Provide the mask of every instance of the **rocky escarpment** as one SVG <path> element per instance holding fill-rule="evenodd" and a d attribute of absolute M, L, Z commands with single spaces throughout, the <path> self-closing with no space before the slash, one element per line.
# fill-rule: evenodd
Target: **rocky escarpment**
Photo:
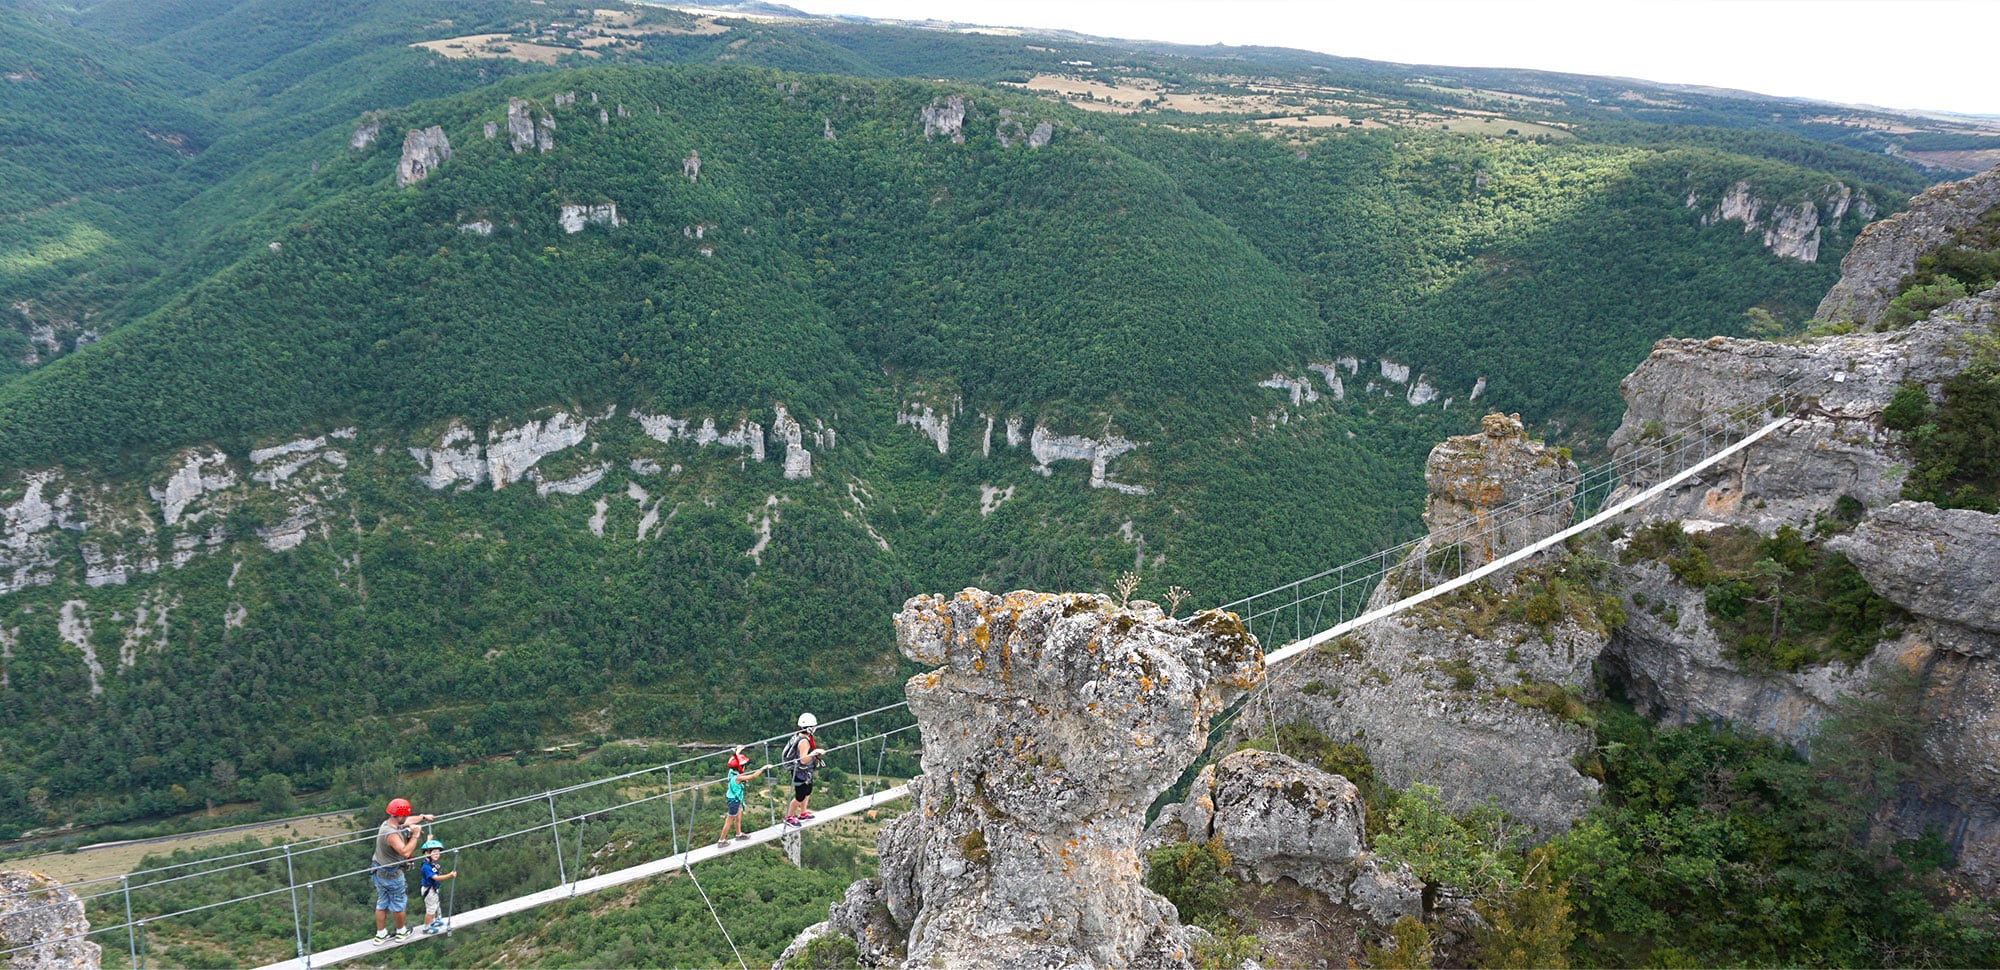
<path fill-rule="evenodd" d="M 1174 620 L 1149 603 L 1116 604 L 1100 595 L 966 592 L 912 598 L 895 620 L 903 655 L 939 668 L 911 679 L 905 693 L 924 734 L 923 775 L 911 783 L 916 805 L 879 835 L 880 879 L 859 882 L 829 921 L 801 938 L 835 932 L 855 937 L 870 965 L 899 962 L 906 966 L 1184 966 L 1191 960 L 1194 931 L 1180 926 L 1172 905 L 1143 887 L 1138 847 L 1146 808 L 1203 749 L 1211 716 L 1262 676 L 1262 651 L 1231 615 L 1212 611 Z"/>
<path fill-rule="evenodd" d="M 1938 398 L 1944 381 L 1968 365 L 1968 338 L 1988 333 L 2000 315 L 1991 299 L 1962 300 L 1905 329 L 1887 333 L 1845 335 L 1785 344 L 1730 338 L 1662 340 L 1619 388 L 1629 407 L 1609 444 L 1620 456 L 1730 413 L 1756 419 L 1778 400 L 1803 394 L 1807 402 L 1794 421 L 1736 460 L 1714 469 L 1647 505 L 1647 516 L 1731 522 L 1768 532 L 1783 524 L 1806 525 L 1845 494 L 1871 507 L 1895 501 L 1907 471 L 1898 435 L 1883 428 L 1879 416 L 1899 387 L 1912 382 Z M 1630 485 L 1650 484 L 1637 477 Z"/>
<path fill-rule="evenodd" d="M 1342 356 L 1331 362 L 1318 361 L 1305 364 L 1303 375 L 1296 372 L 1279 372 L 1260 382 L 1257 386 L 1286 391 L 1294 410 L 1321 400 L 1320 387 L 1322 383 L 1331 399 L 1337 402 L 1348 399 L 1351 394 L 1362 399 L 1399 398 L 1411 406 L 1419 407 L 1441 401 L 1440 408 L 1448 410 L 1455 402 L 1455 398 L 1444 395 L 1421 370 L 1403 362 L 1385 358 L 1375 362 L 1379 377 L 1361 378 L 1364 361 L 1354 356 Z M 1483 376 L 1477 378 L 1466 394 L 1466 402 L 1477 401 L 1486 391 L 1487 381 Z M 1287 423 L 1292 415 L 1281 410 L 1266 416 L 1271 423 Z M 1349 380 L 1360 385 L 1359 389 L 1350 391 Z"/>
<path fill-rule="evenodd" d="M 1279 723 L 1303 719 L 1334 740 L 1362 745 L 1381 780 L 1398 789 L 1419 782 L 1438 786 L 1447 802 L 1461 811 L 1489 801 L 1548 836 L 1564 830 L 1591 805 L 1600 784 L 1579 770 L 1595 749 L 1592 733 L 1564 716 L 1570 699 L 1590 696 L 1595 690 L 1594 663 L 1610 627 L 1586 576 L 1555 573 L 1571 567 L 1545 561 L 1528 573 L 1502 576 L 1362 628 L 1274 670 L 1269 680 L 1272 715 Z M 1539 534 L 1512 528 L 1505 538 L 1521 544 L 1567 525 L 1566 489 L 1574 487 L 1576 468 L 1553 448 L 1529 439 L 1517 418 L 1489 414 L 1482 434 L 1453 438 L 1433 450 L 1426 470 L 1428 539 L 1378 587 L 1372 607 L 1428 585 L 1424 572 L 1445 554 L 1454 570 L 1483 564 L 1507 550 L 1485 526 L 1491 513 L 1531 491 L 1549 497 L 1550 516 L 1535 518 Z M 1542 613 L 1513 610 L 1558 580 L 1576 587 L 1566 598 L 1551 598 Z M 1455 552 L 1432 547 L 1445 538 L 1459 538 Z M 1509 611 L 1526 613 L 1534 619 L 1513 619 Z"/>
<path fill-rule="evenodd" d="M 1748 180 L 1738 180 L 1700 217 L 1703 226 L 1732 221 L 1740 223 L 1745 233 L 1760 233 L 1764 247 L 1777 257 L 1816 263 L 1822 240 L 1822 227 L 1837 227 L 1852 207 L 1864 219 L 1872 218 L 1875 210 L 1868 198 L 1843 183 L 1827 183 L 1812 197 L 1786 203 L 1766 200 Z M 1685 202 L 1688 208 L 1699 208 L 1703 201 L 1698 193 L 1690 193 Z"/>
<path fill-rule="evenodd" d="M 1847 556 L 1871 589 L 1909 614 L 1901 629 L 1857 663 L 1819 662 L 1788 672 L 1741 668 L 1708 622 L 1703 589 L 1677 580 L 1663 564 L 1641 560 L 1625 567 L 1630 622 L 1610 641 L 1605 667 L 1641 708 L 1672 724 L 1724 721 L 1809 751 L 1825 717 L 1848 695 L 1874 690 L 1880 675 L 1899 668 L 1916 673 L 1926 689 L 1900 713 L 1922 732 L 1922 754 L 1912 784 L 1879 820 L 1909 838 L 1934 829 L 1954 848 L 1958 871 L 1989 887 L 2000 883 L 2000 795 L 1993 766 L 2000 761 L 2000 673 L 1995 672 L 2000 580 L 2000 516 L 1900 500 L 1912 458 L 1902 434 L 1885 427 L 1882 415 L 1900 388 L 1913 385 L 1939 401 L 1946 381 L 1968 368 L 2000 322 L 2000 289 L 1953 302 L 1905 329 L 1780 344 L 1728 339 L 1663 341 L 1621 386 L 1629 410 L 1610 442 L 1620 458 L 1718 414 L 1737 412 L 1754 424 L 1783 399 L 1794 421 L 1746 452 L 1646 506 L 1643 517 L 1679 521 L 1686 532 L 1736 525 L 1767 535 L 1789 525 L 1808 535 L 1845 500 L 1859 521 L 1850 534 L 1823 540 L 1825 550 Z M 1822 315 L 1835 320 L 1875 320 L 1920 252 L 1946 239 L 2000 199 L 2000 172 L 1924 192 L 1907 211 L 1868 228 L 1843 265 L 1844 278 L 1822 305 Z"/>
<path fill-rule="evenodd" d="M 1822 300 L 1815 315 L 1820 320 L 1851 321 L 1868 325 L 1879 323 L 1903 278 L 1915 270 L 1917 261 L 1924 253 L 1949 241 L 1954 231 L 1975 221 L 1981 214 L 2000 203 L 2000 167 L 1964 180 L 1936 185 L 1912 199 L 1906 210 L 1863 228 L 1841 265 L 1841 279 Z"/>
<path fill-rule="evenodd" d="M 1920 711 L 1912 712 L 1929 725 L 1922 740 L 1924 765 L 1889 820 L 1901 836 L 1914 839 L 1932 828 L 1945 833 L 1957 856 L 1959 869 L 1991 888 L 2000 885 L 2000 516 L 1965 510 L 1942 510 L 1928 503 L 1903 502 L 1875 510 L 1850 534 L 1833 539 L 1828 545 L 1849 557 L 1873 589 L 1916 617 L 1916 627 L 1900 644 L 1894 661 L 1921 671 L 1927 688 Z"/>
<path fill-rule="evenodd" d="M 90 928 L 83 906 L 73 891 L 38 873 L 21 871 L 0 872 L 0 951 L 38 944 L 33 948 L 8 954 L 6 966 L 11 970 L 95 970 L 101 964 L 102 946 L 87 939 Z"/>
<path fill-rule="evenodd" d="M 448 138 L 440 126 L 433 126 L 423 129 L 411 129 L 406 136 L 397 168 L 396 179 L 398 187 L 407 187 L 422 181 L 452 156 L 452 151 Z"/>

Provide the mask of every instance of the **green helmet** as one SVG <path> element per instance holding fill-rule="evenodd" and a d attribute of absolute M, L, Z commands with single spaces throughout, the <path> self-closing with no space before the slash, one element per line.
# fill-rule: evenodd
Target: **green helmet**
<path fill-rule="evenodd" d="M 426 841 L 421 847 L 423 851 L 427 851 L 433 849 L 441 849 L 445 846 L 438 840 L 434 838 Z"/>

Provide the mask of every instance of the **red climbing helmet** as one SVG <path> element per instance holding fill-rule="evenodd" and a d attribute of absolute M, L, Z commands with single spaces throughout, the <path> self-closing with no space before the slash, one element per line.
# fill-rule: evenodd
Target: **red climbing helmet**
<path fill-rule="evenodd" d="M 731 770 L 740 769 L 747 766 L 749 760 L 741 754 L 734 754 L 727 760 L 727 765 Z"/>
<path fill-rule="evenodd" d="M 398 817 L 408 817 L 412 812 L 412 806 L 408 800 L 401 798 L 394 798 L 387 804 L 386 811 L 388 815 Z"/>

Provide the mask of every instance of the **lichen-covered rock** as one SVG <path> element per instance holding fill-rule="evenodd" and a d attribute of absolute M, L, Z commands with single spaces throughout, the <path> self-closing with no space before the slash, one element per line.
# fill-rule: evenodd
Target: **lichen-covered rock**
<path fill-rule="evenodd" d="M 881 883 L 873 878 L 860 880 L 847 887 L 842 900 L 830 906 L 828 920 L 810 926 L 799 934 L 773 964 L 774 970 L 783 967 L 802 953 L 812 941 L 831 934 L 845 936 L 855 941 L 860 963 L 864 967 L 888 966 L 902 961 L 907 940 L 903 932 L 889 916 Z"/>
<path fill-rule="evenodd" d="M 1841 263 L 1841 278 L 1820 302 L 1815 315 L 1819 320 L 1850 321 L 1871 325 L 1880 321 L 1902 279 L 1913 271 L 1920 255 L 1948 241 L 1955 230 L 1972 224 L 1985 212 L 2000 203 L 2000 166 L 1964 180 L 1933 186 L 1911 200 L 1908 209 L 1865 227 Z"/>
<path fill-rule="evenodd" d="M 1215 838 L 1231 856 L 1234 875 L 1268 884 L 1285 877 L 1342 902 L 1364 855 L 1365 806 L 1356 787 L 1350 781 L 1276 753 L 1247 748 L 1203 769 L 1191 787 L 1187 801 L 1165 808 L 1147 834 L 1148 847 L 1167 841 L 1205 842 Z"/>
<path fill-rule="evenodd" d="M 399 187 L 407 187 L 422 181 L 452 156 L 450 142 L 440 126 L 432 126 L 423 130 L 412 129 L 406 135 L 395 178 Z"/>
<path fill-rule="evenodd" d="M 940 669 L 912 678 L 905 691 L 923 733 L 923 775 L 912 783 L 916 807 L 887 826 L 877 840 L 887 914 L 907 937 L 907 966 L 1108 966 L 1187 965 L 1192 942 L 1167 902 L 1142 886 L 1138 842 L 1146 808 L 1203 749 L 1210 720 L 1229 700 L 1255 685 L 1263 673 L 1262 651 L 1232 615 L 1213 611 L 1173 620 L 1148 602 L 1121 608 L 1102 596 L 1021 591 L 1000 595 L 969 589 L 956 595 L 913 597 L 895 619 L 903 655 Z"/>
<path fill-rule="evenodd" d="M 38 873 L 22 871 L 0 871 L 0 951 L 29 945 L 33 947 L 8 954 L 7 970 L 96 970 L 101 964 L 102 946 L 87 939 L 90 928 L 83 906 L 73 891 Z"/>
<path fill-rule="evenodd" d="M 1580 476 L 1576 465 L 1561 452 L 1529 437 L 1518 415 L 1485 415 L 1480 434 L 1452 437 L 1432 449 L 1426 464 L 1427 493 L 1424 517 L 1428 530 L 1427 549 L 1454 543 L 1463 555 L 1465 566 L 1483 565 L 1570 525 L 1570 497 Z"/>

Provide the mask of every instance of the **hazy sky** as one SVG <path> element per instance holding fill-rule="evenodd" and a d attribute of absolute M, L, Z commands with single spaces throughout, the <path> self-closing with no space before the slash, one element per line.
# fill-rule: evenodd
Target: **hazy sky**
<path fill-rule="evenodd" d="M 842 13 L 881 18 L 954 20 L 988 25 L 1068 29 L 1099 36 L 1196 44 L 1269 45 L 1402 63 L 1528 68 L 1744 89 L 1760 93 L 1898 108 L 2000 114 L 2000 0 L 1349 0 L 780 0 L 815 14 Z"/>

